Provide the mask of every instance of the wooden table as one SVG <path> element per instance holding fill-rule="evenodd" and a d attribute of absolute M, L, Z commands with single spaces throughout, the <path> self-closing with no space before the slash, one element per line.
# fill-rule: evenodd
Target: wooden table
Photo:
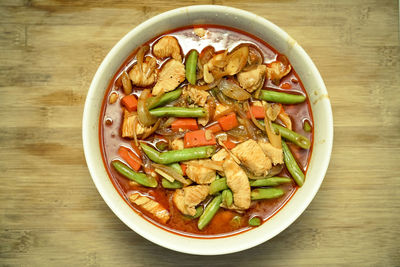
<path fill-rule="evenodd" d="M 400 52 L 397 1 L 348 0 L 328 1 L 213 1 L 111 1 L 1 0 L 0 5 L 0 169 L 1 176 L 0 197 L 0 265 L 33 265 L 38 266 L 59 265 L 133 265 L 137 266 L 178 265 L 224 265 L 228 264 L 286 266 L 305 265 L 400 266 L 400 162 Z M 81 137 L 81 123 L 84 100 L 93 75 L 106 54 L 121 37 L 139 23 L 157 14 L 180 6 L 199 3 L 210 4 L 224 4 L 245 9 L 267 18 L 283 28 L 304 47 L 316 64 L 325 80 L 333 107 L 335 130 L 334 145 L 330 167 L 319 193 L 304 214 L 289 228 L 268 242 L 246 251 L 225 256 L 205 257 L 187 255 L 167 250 L 144 239 L 126 227 L 111 211 L 98 193 L 89 175 L 83 153 Z"/>

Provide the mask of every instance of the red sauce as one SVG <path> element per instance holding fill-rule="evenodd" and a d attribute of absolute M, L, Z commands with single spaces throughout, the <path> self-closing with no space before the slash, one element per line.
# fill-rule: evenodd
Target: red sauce
<path fill-rule="evenodd" d="M 233 219 L 238 213 L 221 208 L 208 226 L 200 232 L 197 227 L 197 220 L 191 220 L 182 215 L 174 206 L 171 199 L 173 191 L 165 189 L 160 185 L 154 189 L 138 186 L 131 186 L 128 180 L 117 173 L 110 165 L 111 161 L 118 158 L 118 149 L 121 145 L 130 146 L 131 140 L 125 139 L 120 136 L 120 130 L 122 122 L 122 111 L 120 103 L 109 104 L 108 99 L 111 93 L 118 90 L 118 78 L 123 70 L 129 70 L 135 62 L 136 49 L 122 65 L 111 80 L 104 98 L 100 117 L 99 138 L 102 151 L 103 160 L 111 180 L 123 199 L 130 205 L 133 210 L 152 223 L 168 231 L 187 236 L 203 238 L 227 237 L 251 229 L 247 223 L 249 218 L 256 216 L 260 217 L 265 222 L 280 210 L 290 199 L 297 190 L 295 183 L 280 186 L 286 192 L 284 196 L 277 199 L 252 202 L 251 208 L 241 215 L 241 220 Z M 279 53 L 266 43 L 258 38 L 249 34 L 236 29 L 213 25 L 197 25 L 209 30 L 205 38 L 200 38 L 193 33 L 193 26 L 176 29 L 163 34 L 146 43 L 151 46 L 160 38 L 165 35 L 176 37 L 185 55 L 192 49 L 200 51 L 207 46 L 213 46 L 216 51 L 220 50 L 231 49 L 242 43 L 252 44 L 260 48 L 265 63 L 273 62 Z M 160 203 L 170 211 L 171 219 L 165 224 L 159 223 L 149 214 L 140 210 L 129 202 L 128 197 L 132 192 L 139 192 L 147 195 Z M 303 103 L 295 105 L 284 105 L 285 112 L 292 118 L 293 130 L 313 140 L 313 131 L 307 133 L 303 129 L 303 123 L 307 120 L 313 127 L 313 120 L 309 100 Z M 264 86 L 270 89 L 290 93 L 298 93 L 307 95 L 301 81 L 296 72 L 293 70 L 282 79 L 279 87 L 268 80 Z M 301 149 L 294 145 L 289 145 L 301 168 L 306 172 L 313 147 L 308 150 Z M 290 177 L 286 168 L 278 176 Z M 140 90 L 133 90 L 136 95 L 140 94 Z M 162 61 L 157 61 L 160 66 Z"/>

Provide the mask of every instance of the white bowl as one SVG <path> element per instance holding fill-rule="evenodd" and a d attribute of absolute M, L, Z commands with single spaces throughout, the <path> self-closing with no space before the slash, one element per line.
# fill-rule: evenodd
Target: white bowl
<path fill-rule="evenodd" d="M 93 180 L 102 197 L 115 214 L 130 228 L 145 238 L 157 244 L 170 249 L 186 253 L 204 255 L 214 255 L 231 253 L 251 248 L 272 238 L 293 223 L 307 207 L 317 192 L 324 178 L 330 159 L 333 137 L 333 124 L 331 107 L 326 88 L 318 70 L 310 58 L 297 42 L 281 29 L 269 21 L 252 13 L 230 7 L 210 5 L 200 5 L 175 9 L 156 16 L 144 22 L 132 30 L 117 43 L 102 62 L 93 79 L 86 100 L 83 117 L 83 146 L 88 167 Z M 303 82 L 309 96 L 314 120 L 314 145 L 304 186 L 299 189 L 288 203 L 274 216 L 261 226 L 252 230 L 232 236 L 223 238 L 201 239 L 181 236 L 162 229 L 154 225 L 135 213 L 121 197 L 111 182 L 103 163 L 98 139 L 99 127 L 99 118 L 102 101 L 111 78 L 130 53 L 137 47 L 152 38 L 168 30 L 194 24 L 215 24 L 233 27 L 257 36 L 288 57 L 291 63 Z"/>

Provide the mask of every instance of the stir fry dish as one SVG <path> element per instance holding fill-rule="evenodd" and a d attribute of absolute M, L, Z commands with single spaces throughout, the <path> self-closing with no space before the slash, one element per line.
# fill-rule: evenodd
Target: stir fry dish
<path fill-rule="evenodd" d="M 100 140 L 104 161 L 111 180 L 121 195 L 137 213 L 153 223 L 169 231 L 192 236 L 224 236 L 244 231 L 260 225 L 277 212 L 305 182 L 305 175 L 312 149 L 313 123 L 308 97 L 298 76 L 287 58 L 256 37 L 235 29 L 212 25 L 200 25 L 176 29 L 157 37 L 138 47 L 122 65 L 111 81 L 103 102 L 100 121 Z"/>

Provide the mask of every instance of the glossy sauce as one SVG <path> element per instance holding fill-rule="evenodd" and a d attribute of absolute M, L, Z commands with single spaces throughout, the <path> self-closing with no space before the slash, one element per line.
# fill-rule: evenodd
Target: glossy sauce
<path fill-rule="evenodd" d="M 284 196 L 271 200 L 253 201 L 251 207 L 243 215 L 221 208 L 207 227 L 201 231 L 197 229 L 197 220 L 188 219 L 179 212 L 172 203 L 172 194 L 174 190 L 163 189 L 160 182 L 158 187 L 154 189 L 138 186 L 131 186 L 128 180 L 117 173 L 110 165 L 112 160 L 119 159 L 118 149 L 122 144 L 131 148 L 131 140 L 122 138 L 120 132 L 123 116 L 120 100 L 113 104 L 109 104 L 108 99 L 111 93 L 117 91 L 122 99 L 123 95 L 117 81 L 123 70 L 128 71 L 137 62 L 134 58 L 137 51 L 133 51 L 110 82 L 103 103 L 100 119 L 99 135 L 103 156 L 103 160 L 111 180 L 121 196 L 135 211 L 154 224 L 165 229 L 182 235 L 203 238 L 224 237 L 251 229 L 247 224 L 249 217 L 258 216 L 265 221 L 274 215 L 291 197 L 297 189 L 296 183 L 287 184 L 280 186 L 286 192 Z M 226 49 L 230 50 L 240 44 L 246 43 L 256 45 L 262 52 L 265 64 L 274 61 L 279 53 L 263 41 L 246 33 L 230 28 L 212 25 L 200 25 L 208 31 L 206 37 L 200 38 L 194 34 L 192 26 L 174 30 L 157 37 L 147 43 L 151 46 L 160 38 L 165 35 L 176 36 L 185 56 L 190 50 L 195 49 L 200 52 L 205 47 L 211 45 L 218 51 Z M 129 202 L 128 197 L 133 192 L 139 192 L 156 200 L 170 211 L 171 219 L 164 225 L 154 220 L 152 216 L 140 210 Z M 309 138 L 313 144 L 313 132 L 309 133 L 303 130 L 303 124 L 306 119 L 313 127 L 313 122 L 309 100 L 303 103 L 295 105 L 284 105 L 285 112 L 292 118 L 293 130 Z M 288 75 L 281 80 L 280 88 L 268 81 L 264 84 L 264 88 L 285 92 L 307 94 L 298 76 L 293 69 Z M 312 147 L 308 150 L 301 149 L 289 143 L 291 149 L 301 168 L 306 172 L 311 154 Z M 279 176 L 289 177 L 286 167 Z M 139 95 L 141 90 L 134 88 L 134 94 Z M 158 61 L 158 66 L 162 65 L 164 60 Z M 150 137 L 149 145 L 154 145 Z M 240 219 L 232 219 L 239 215 Z M 204 202 L 210 201 L 211 197 Z"/>

